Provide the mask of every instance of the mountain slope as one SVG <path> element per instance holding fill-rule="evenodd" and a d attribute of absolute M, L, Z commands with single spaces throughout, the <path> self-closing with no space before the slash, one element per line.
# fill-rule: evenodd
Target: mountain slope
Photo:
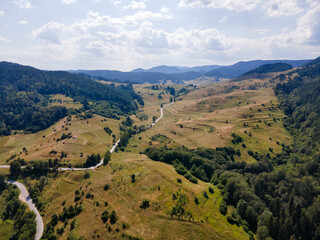
<path fill-rule="evenodd" d="M 267 64 L 259 66 L 259 67 L 245 73 L 241 76 L 246 76 L 258 74 L 258 75 L 261 74 L 273 72 L 278 72 L 285 71 L 289 70 L 293 68 L 293 66 L 285 63 L 276 63 L 274 64 Z"/>
<path fill-rule="evenodd" d="M 143 68 L 136 69 L 130 72 L 156 72 L 168 74 L 177 73 L 182 73 L 194 71 L 195 72 L 206 72 L 222 67 L 218 65 L 210 65 L 191 67 L 187 67 L 171 66 L 161 65 L 163 66 L 159 66 L 148 69 L 141 69 Z"/>
<path fill-rule="evenodd" d="M 142 83 L 146 82 L 151 83 L 159 83 L 160 81 L 164 81 L 171 80 L 176 83 L 181 83 L 182 80 L 190 80 L 202 76 L 203 74 L 198 72 L 190 71 L 192 72 L 187 72 L 167 74 L 159 72 L 126 72 L 106 70 L 75 70 L 69 72 L 76 73 L 82 73 L 90 76 L 97 77 L 102 77 L 109 80 L 118 80 L 127 82 Z"/>
<path fill-rule="evenodd" d="M 299 67 L 311 61 L 309 60 L 255 60 L 253 61 L 242 61 L 230 66 L 225 66 L 211 71 L 207 73 L 206 72 L 206 76 L 214 76 L 226 78 L 230 78 L 231 79 L 239 76 L 253 69 L 266 64 L 284 63 L 292 65 L 294 67 Z"/>

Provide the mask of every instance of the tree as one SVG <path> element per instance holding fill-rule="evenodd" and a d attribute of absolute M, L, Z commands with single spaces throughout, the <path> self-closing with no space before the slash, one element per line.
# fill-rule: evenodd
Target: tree
<path fill-rule="evenodd" d="M 180 221 L 180 219 L 181 217 L 182 219 L 185 213 L 185 210 L 183 206 L 181 205 L 183 204 L 178 204 L 180 203 L 176 204 L 172 209 L 171 214 L 172 218 L 173 216 L 177 216 Z"/>
<path fill-rule="evenodd" d="M 105 184 L 104 189 L 105 191 L 109 190 L 109 185 L 107 184 Z"/>
<path fill-rule="evenodd" d="M 111 224 L 115 224 L 117 220 L 116 212 L 113 210 L 111 213 L 110 218 L 110 222 Z"/>
<path fill-rule="evenodd" d="M 51 217 L 51 221 L 50 221 L 52 226 L 53 226 L 57 225 L 58 221 L 58 216 L 55 214 L 54 213 Z"/>
<path fill-rule="evenodd" d="M 6 184 L 4 176 L 1 174 L 0 175 L 0 192 L 4 190 L 5 188 L 6 190 Z"/>
<path fill-rule="evenodd" d="M 132 174 L 131 177 L 131 182 L 134 183 L 135 183 L 136 179 L 135 181 L 135 174 Z"/>
<path fill-rule="evenodd" d="M 111 155 L 110 151 L 107 151 L 105 154 L 103 162 L 104 165 L 107 165 L 111 159 Z"/>
<path fill-rule="evenodd" d="M 152 118 L 154 123 L 157 119 L 157 116 L 153 116 Z"/>
<path fill-rule="evenodd" d="M 90 178 L 90 172 L 86 170 L 84 173 L 84 178 L 86 179 Z"/>
<path fill-rule="evenodd" d="M 150 207 L 150 205 L 149 200 L 144 199 L 141 205 L 140 206 L 141 209 L 145 209 Z"/>
<path fill-rule="evenodd" d="M 109 217 L 109 213 L 106 209 L 102 214 L 101 218 L 104 224 L 105 223 L 108 221 Z"/>
<path fill-rule="evenodd" d="M 221 214 L 226 215 L 227 211 L 227 205 L 225 201 L 223 200 L 222 200 L 219 206 L 219 210 Z"/>
<path fill-rule="evenodd" d="M 16 160 L 10 163 L 10 174 L 15 176 L 19 176 L 21 172 L 21 165 L 19 161 Z"/>

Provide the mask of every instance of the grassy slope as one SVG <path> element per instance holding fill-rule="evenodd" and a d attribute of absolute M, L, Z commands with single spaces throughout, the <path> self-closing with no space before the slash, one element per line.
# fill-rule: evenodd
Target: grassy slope
<path fill-rule="evenodd" d="M 62 160 L 67 163 L 81 163 L 85 161 L 87 155 L 94 153 L 104 154 L 107 149 L 112 145 L 112 137 L 107 134 L 103 129 L 103 128 L 107 126 L 113 130 L 113 134 L 119 137 L 118 120 L 109 119 L 104 120 L 105 118 L 98 116 L 94 116 L 93 118 L 86 120 L 81 120 L 74 117 L 72 118 L 71 125 L 66 125 L 66 118 L 62 119 L 50 128 L 47 129 L 34 134 L 18 134 L 0 138 L 0 149 L 2 150 L 0 153 L 0 164 L 6 164 L 6 159 L 10 158 L 11 155 L 16 154 L 27 161 L 34 160 L 46 160 L 50 158 L 59 158 L 62 150 L 68 154 L 67 159 Z M 72 138 L 57 142 L 54 139 L 60 138 L 63 133 L 67 134 L 67 133 L 71 132 L 73 136 L 77 136 L 77 140 Z M 56 150 L 58 154 L 48 154 L 52 150 Z M 27 149 L 29 153 L 22 152 L 23 146 Z M 81 152 L 83 152 L 83 157 L 79 157 Z"/>
<path fill-rule="evenodd" d="M 160 122 L 153 128 L 135 137 L 130 146 L 137 146 L 134 151 L 138 153 L 149 146 L 151 136 L 160 133 L 165 135 L 171 139 L 173 143 L 186 146 L 190 148 L 194 148 L 203 146 L 212 148 L 229 145 L 240 150 L 242 154 L 239 160 L 250 162 L 255 160 L 247 154 L 247 150 L 254 150 L 264 154 L 269 152 L 269 147 L 273 148 L 273 152 L 277 153 L 281 151 L 281 143 L 288 144 L 291 140 L 289 135 L 282 125 L 281 120 L 284 116 L 281 110 L 276 108 L 278 103 L 271 87 L 265 84 L 269 83 L 265 80 L 249 80 L 240 82 L 223 82 L 201 88 L 186 95 L 179 98 L 175 104 L 165 109 L 165 120 Z M 247 148 L 242 148 L 240 144 L 236 146 L 231 143 L 232 138 L 231 133 L 236 133 L 243 138 Z M 158 106 L 156 99 L 148 99 L 146 109 Z M 150 98 L 149 92 L 140 87 L 141 92 L 146 98 Z M 231 85 L 240 87 L 229 93 L 226 93 Z M 255 90 L 248 90 L 249 86 L 255 84 L 260 87 Z M 244 127 L 245 122 L 250 127 Z M 274 123 L 273 118 L 279 119 Z M 263 122 L 272 124 L 269 126 Z M 248 136 L 251 131 L 252 137 Z"/>
<path fill-rule="evenodd" d="M 247 239 L 247 235 L 239 228 L 228 224 L 225 217 L 220 214 L 218 208 L 222 198 L 217 188 L 214 194 L 209 194 L 208 201 L 202 196 L 203 191 L 208 190 L 209 184 L 201 182 L 197 185 L 191 183 L 176 173 L 172 166 L 159 162 L 150 161 L 146 156 L 132 153 L 115 153 L 109 166 L 103 167 L 94 172 L 89 180 L 84 179 L 82 172 L 76 172 L 60 173 L 58 179 L 50 182 L 41 195 L 46 207 L 44 213 L 46 223 L 53 213 L 57 213 L 57 209 L 61 208 L 61 203 L 66 199 L 66 206 L 73 204 L 74 191 L 81 188 L 84 192 L 82 199 L 85 211 L 77 217 L 78 226 L 74 231 L 75 235 L 90 237 L 99 235 L 108 238 L 114 237 L 118 240 L 123 232 L 146 239 L 213 239 Z M 192 210 L 194 221 L 180 221 L 171 218 L 170 212 L 173 205 L 172 194 L 178 192 L 179 188 L 182 193 L 187 194 L 189 201 L 185 209 Z M 101 215 L 104 209 L 117 211 L 118 222 L 111 226 L 113 230 L 109 233 L 101 219 Z M 146 210 L 142 210 L 138 207 L 144 199 L 149 199 L 151 206 Z M 85 195 L 89 192 L 94 193 L 94 199 L 86 199 Z M 196 195 L 199 199 L 201 205 L 197 206 L 193 200 Z M 62 239 L 66 239 L 70 229 L 68 225 Z M 131 174 L 136 174 L 136 183 L 131 183 Z M 107 191 L 102 190 L 107 182 L 111 188 Z M 130 228 L 123 230 L 122 228 L 123 223 L 129 224 Z M 182 178 L 182 184 L 177 183 L 177 178 Z M 105 200 L 109 203 L 109 207 L 104 207 Z M 118 234 L 115 230 L 116 228 L 120 230 Z M 95 206 L 97 201 L 100 206 Z M 62 226 L 61 222 L 58 227 Z"/>
<path fill-rule="evenodd" d="M 51 95 L 50 100 L 52 101 L 51 104 L 51 105 L 56 106 L 65 106 L 67 108 L 73 108 L 77 109 L 82 107 L 82 104 L 78 102 L 76 102 L 70 97 L 66 97 L 65 95 L 59 94 L 54 94 L 56 95 Z"/>

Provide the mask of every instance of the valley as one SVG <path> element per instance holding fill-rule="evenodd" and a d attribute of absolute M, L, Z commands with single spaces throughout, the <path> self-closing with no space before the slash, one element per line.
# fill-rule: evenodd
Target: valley
<path fill-rule="evenodd" d="M 243 79 L 226 80 L 206 85 L 156 84 L 133 84 L 133 90 L 145 101 L 136 112 L 113 119 L 96 114 L 84 118 L 90 111 L 86 110 L 62 118 L 49 128 L 33 133 L 18 131 L 11 135 L 0 137 L 1 166 L 23 160 L 27 170 L 21 169 L 21 176 L 14 175 L 13 168 L 0 169 L 0 173 L 17 180 L 25 185 L 40 212 L 45 228 L 41 239 L 222 239 L 253 239 L 261 235 L 254 222 L 250 222 L 247 215 L 242 216 L 238 204 L 233 204 L 226 193 L 230 191 L 230 182 L 235 181 L 246 196 L 240 198 L 249 201 L 254 201 L 254 207 L 263 206 L 263 197 L 254 194 L 245 179 L 259 178 L 266 174 L 280 174 L 283 170 L 284 165 L 278 163 L 287 147 L 295 143 L 292 134 L 284 124 L 287 118 L 274 89 L 280 78 L 281 73 L 277 72 Z M 120 144 L 111 155 L 109 160 L 99 167 L 81 171 L 72 171 L 72 167 L 81 168 L 88 158 L 98 153 L 103 159 L 120 137 L 120 141 L 128 140 L 127 145 Z M 83 108 L 79 102 L 62 95 L 54 95 L 52 105 L 62 105 L 72 111 Z M 71 171 L 59 171 L 59 168 L 49 168 L 45 165 L 36 171 L 34 163 L 47 162 L 49 158 L 57 160 L 57 165 Z M 177 154 L 183 150 L 194 164 L 189 165 L 179 156 L 164 160 L 166 154 Z M 212 173 L 203 172 L 209 162 L 213 164 L 210 168 L 214 169 Z M 9 222 L 2 222 L 1 227 L 8 223 L 7 230 L 13 232 Z M 290 70 L 281 74 L 296 74 Z M 94 101 L 88 104 L 94 106 Z M 289 164 L 291 171 L 293 166 Z"/>

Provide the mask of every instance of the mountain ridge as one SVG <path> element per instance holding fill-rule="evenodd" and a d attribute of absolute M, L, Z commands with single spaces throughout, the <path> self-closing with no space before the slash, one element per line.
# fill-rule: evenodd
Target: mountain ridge
<path fill-rule="evenodd" d="M 225 66 L 213 65 L 209 65 L 190 67 L 168 66 L 164 65 L 158 66 L 148 69 L 143 69 L 141 68 L 135 69 L 129 72 L 125 72 L 114 70 L 85 70 L 81 69 L 75 70 L 69 70 L 69 72 L 76 73 L 81 73 L 95 77 L 102 77 L 106 79 L 117 79 L 121 81 L 125 81 L 141 83 L 147 82 L 152 83 L 158 83 L 161 81 L 167 82 L 166 81 L 170 80 L 176 83 L 180 83 L 184 81 L 195 79 L 201 77 L 206 77 L 227 78 L 231 79 L 240 76 L 245 73 L 262 65 L 278 63 L 284 63 L 292 65 L 294 67 L 299 67 L 311 61 L 310 59 L 303 60 L 263 60 L 241 61 L 234 64 Z"/>

